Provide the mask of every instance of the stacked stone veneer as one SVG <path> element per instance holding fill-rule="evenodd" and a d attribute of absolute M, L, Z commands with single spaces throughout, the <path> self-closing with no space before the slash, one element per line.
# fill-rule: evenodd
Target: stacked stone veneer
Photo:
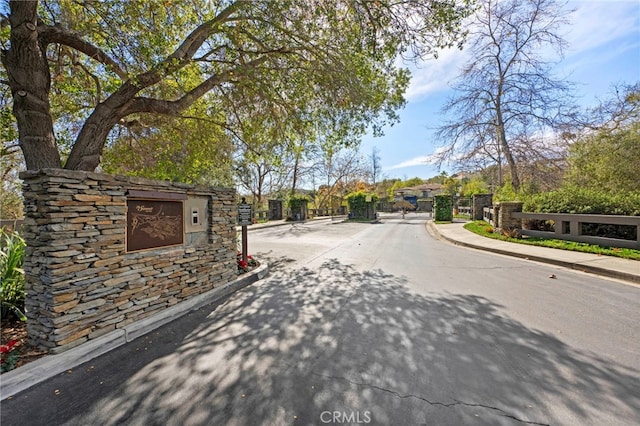
<path fill-rule="evenodd" d="M 472 220 L 483 220 L 483 209 L 486 207 L 491 207 L 493 202 L 493 194 L 477 194 L 472 196 Z"/>
<path fill-rule="evenodd" d="M 189 298 L 222 285 L 236 278 L 236 216 L 235 191 L 231 189 L 211 188 L 86 172 L 46 169 L 21 173 L 24 182 L 25 216 L 23 234 L 27 242 L 27 254 L 25 258 L 27 327 L 31 342 L 53 353 L 60 352 L 130 324 Z M 130 190 L 176 193 L 206 200 L 208 210 L 203 232 L 187 235 L 183 245 L 128 253 L 125 247 L 127 195 Z"/>
<path fill-rule="evenodd" d="M 496 204 L 494 220 L 499 230 L 506 229 L 522 229 L 522 220 L 519 218 L 515 218 L 512 214 L 516 212 L 522 212 L 523 202 L 501 202 Z"/>

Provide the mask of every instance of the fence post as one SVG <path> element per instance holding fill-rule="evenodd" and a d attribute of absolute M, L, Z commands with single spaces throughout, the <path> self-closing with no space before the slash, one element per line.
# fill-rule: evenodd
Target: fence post
<path fill-rule="evenodd" d="M 493 194 L 477 194 L 472 196 L 472 220 L 483 220 L 483 208 L 492 206 L 492 200 Z"/>
<path fill-rule="evenodd" d="M 506 229 L 522 229 L 522 220 L 519 218 L 512 217 L 512 213 L 517 212 L 522 212 L 523 202 L 501 202 L 497 204 L 499 208 L 498 217 L 493 219 L 497 222 L 497 227 L 499 230 Z"/>

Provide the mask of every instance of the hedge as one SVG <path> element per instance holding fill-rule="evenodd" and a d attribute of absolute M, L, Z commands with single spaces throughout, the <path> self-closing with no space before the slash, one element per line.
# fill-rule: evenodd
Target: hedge
<path fill-rule="evenodd" d="M 309 198 L 306 196 L 291 196 L 288 200 L 287 204 L 290 210 L 299 210 L 301 207 L 309 202 Z"/>
<path fill-rule="evenodd" d="M 613 194 L 603 191 L 571 186 L 559 190 L 542 193 L 531 196 L 526 199 L 523 206 L 523 211 L 542 213 L 596 214 L 635 216 L 640 216 L 640 192 Z"/>
<path fill-rule="evenodd" d="M 635 216 L 640 216 L 640 193 L 636 192 L 613 194 L 604 191 L 572 186 L 549 192 L 534 195 L 525 200 L 523 210 L 528 212 L 547 213 L 590 214 Z M 585 235 L 627 239 L 632 241 L 637 240 L 637 230 L 636 226 L 620 225 L 611 225 L 587 223 L 583 223 L 580 232 Z M 544 221 L 529 221 L 527 226 L 531 229 L 549 230 L 551 225 Z"/>
<path fill-rule="evenodd" d="M 453 221 L 453 203 L 452 196 L 448 195 L 436 195 L 434 198 L 435 221 Z"/>
<path fill-rule="evenodd" d="M 362 191 L 358 191 L 349 194 L 345 197 L 349 207 L 351 213 L 353 218 L 367 218 L 367 212 L 371 212 L 370 211 L 371 206 L 376 204 L 379 200 L 379 197 L 375 194 L 370 193 L 366 193 Z M 366 201 L 369 196 L 370 201 Z"/>

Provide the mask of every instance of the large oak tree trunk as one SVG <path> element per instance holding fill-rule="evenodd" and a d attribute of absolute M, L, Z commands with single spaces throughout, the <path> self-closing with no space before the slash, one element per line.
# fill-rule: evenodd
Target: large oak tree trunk
<path fill-rule="evenodd" d="M 103 109 L 100 104 L 87 120 L 81 130 L 68 158 L 65 168 L 73 170 L 77 170 L 94 171 L 100 163 L 101 158 L 105 143 L 109 133 L 119 119 L 114 115 L 112 110 L 104 108 Z"/>
<path fill-rule="evenodd" d="M 91 115 L 87 118 L 74 144 L 65 167 L 66 169 L 93 171 L 97 168 L 100 162 L 106 139 L 111 131 L 118 121 L 127 115 L 127 108 L 138 89 L 129 82 L 125 82 L 122 87 L 103 102 L 97 106 Z"/>
<path fill-rule="evenodd" d="M 31 0 L 10 2 L 11 48 L 2 54 L 2 62 L 7 71 L 9 83 L 13 97 L 13 111 L 18 124 L 20 144 L 28 169 L 53 168 L 61 168 L 61 160 L 56 146 L 49 101 L 50 87 L 50 75 L 45 53 L 46 47 L 39 42 L 37 27 L 37 0 Z"/>

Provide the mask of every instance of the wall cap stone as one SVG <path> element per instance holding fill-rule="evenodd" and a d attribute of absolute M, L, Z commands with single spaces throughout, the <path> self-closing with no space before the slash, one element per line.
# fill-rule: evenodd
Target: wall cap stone
<path fill-rule="evenodd" d="M 60 177 L 72 179 L 87 180 L 87 179 L 105 182 L 120 182 L 143 186 L 148 186 L 168 188 L 172 187 L 184 190 L 189 194 L 198 195 L 210 195 L 210 192 L 235 192 L 234 188 L 196 184 L 190 184 L 172 181 L 163 181 L 133 176 L 117 175 L 85 171 L 51 168 L 42 168 L 44 169 L 20 171 L 19 176 L 21 180 L 31 180 L 40 177 Z"/>

